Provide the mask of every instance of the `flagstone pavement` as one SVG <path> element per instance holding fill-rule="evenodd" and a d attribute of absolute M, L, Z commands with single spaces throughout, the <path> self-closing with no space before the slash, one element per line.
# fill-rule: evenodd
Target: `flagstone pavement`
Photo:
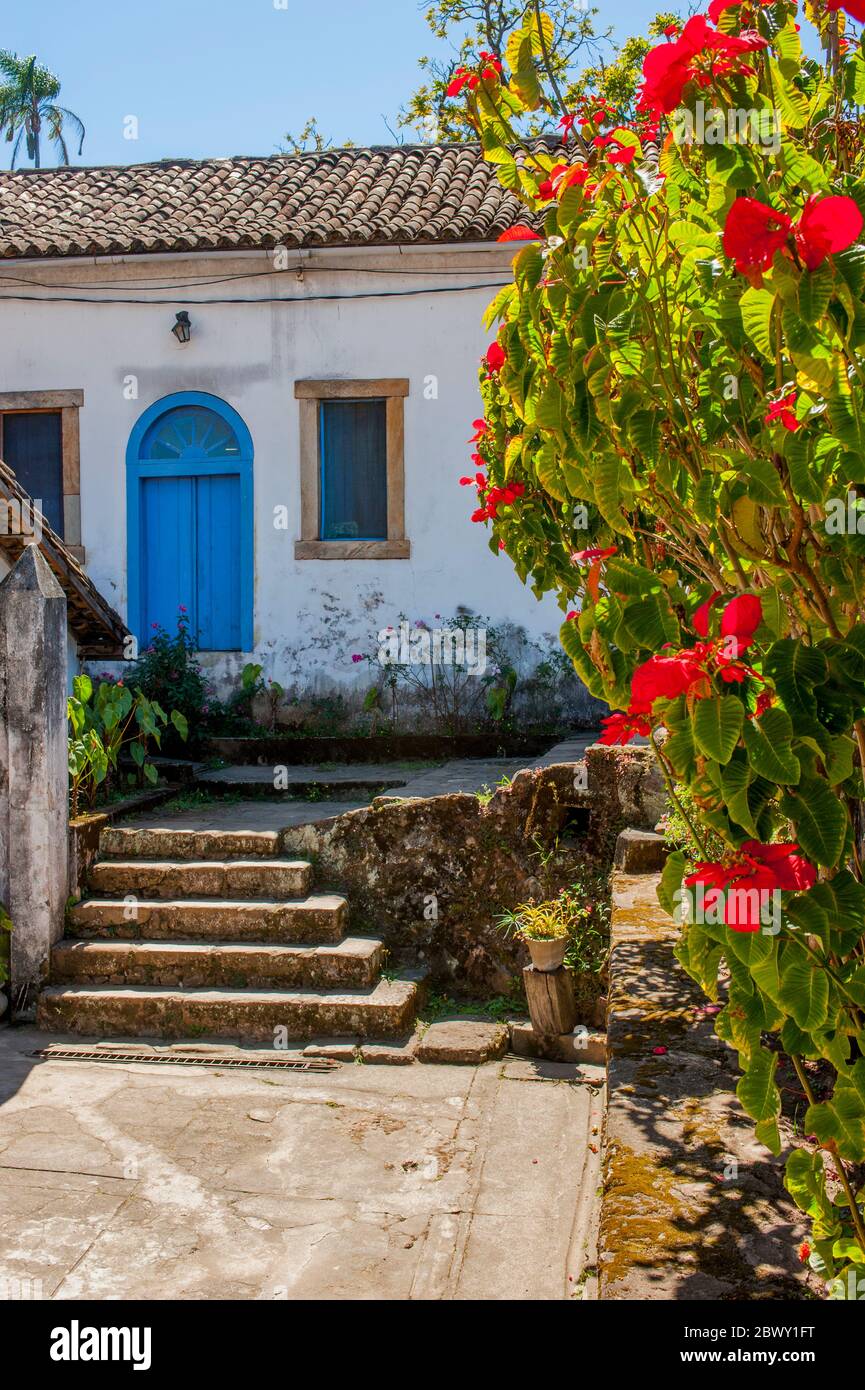
<path fill-rule="evenodd" d="M 480 1066 L 344 1066 L 330 1072 L 264 1072 L 36 1059 L 34 1049 L 63 1039 L 28 1028 L 0 1028 L 0 1298 L 256 1300 L 557 1300 L 592 1297 L 604 1072 L 508 1058 Z"/>

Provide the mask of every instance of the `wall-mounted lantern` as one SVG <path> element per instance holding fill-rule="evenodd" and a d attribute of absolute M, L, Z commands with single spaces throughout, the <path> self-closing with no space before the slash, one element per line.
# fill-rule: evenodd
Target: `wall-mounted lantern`
<path fill-rule="evenodd" d="M 191 323 L 188 312 L 184 310 L 176 313 L 176 321 L 171 330 L 179 343 L 184 344 L 189 342 L 191 337 Z"/>

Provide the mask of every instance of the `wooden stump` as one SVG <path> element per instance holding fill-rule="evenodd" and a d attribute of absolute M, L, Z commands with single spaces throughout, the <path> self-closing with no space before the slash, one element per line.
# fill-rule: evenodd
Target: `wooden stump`
<path fill-rule="evenodd" d="M 535 1032 L 543 1037 L 555 1037 L 572 1032 L 577 1022 L 577 1011 L 573 984 L 570 972 L 563 966 L 552 972 L 542 972 L 529 965 L 523 971 L 524 983 L 532 1025 Z"/>

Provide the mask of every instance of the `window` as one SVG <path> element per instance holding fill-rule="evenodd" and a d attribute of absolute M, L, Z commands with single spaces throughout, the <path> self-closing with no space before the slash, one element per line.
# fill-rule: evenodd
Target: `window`
<path fill-rule="evenodd" d="M 64 534 L 63 501 L 62 436 L 61 416 L 59 412 L 8 412 L 2 416 L 2 457 L 23 489 L 40 504 L 40 509 L 50 525 L 61 538 Z"/>
<path fill-rule="evenodd" d="M 386 402 L 382 400 L 356 401 L 322 401 L 320 407 L 320 454 L 321 476 L 320 509 L 320 537 L 324 540 L 356 539 L 367 540 L 387 540 L 387 483 Z"/>
<path fill-rule="evenodd" d="M 0 457 L 13 472 L 20 485 L 31 498 L 40 500 L 43 514 L 51 528 L 63 539 L 79 561 L 83 561 L 84 553 L 81 546 L 79 409 L 83 402 L 83 392 L 78 391 L 0 393 Z"/>
<path fill-rule="evenodd" d="M 127 454 L 129 577 L 129 627 L 145 648 L 156 625 L 174 635 L 182 609 L 198 650 L 249 651 L 253 641 L 253 531 L 252 508 L 253 452 L 251 436 L 240 416 L 224 401 L 204 393 L 187 392 L 157 402 L 146 411 L 133 430 Z"/>
<path fill-rule="evenodd" d="M 404 402 L 410 383 L 401 379 L 298 381 L 294 391 L 300 402 L 301 457 L 301 538 L 295 545 L 296 559 L 409 559 L 411 545 L 405 536 L 404 509 Z"/>

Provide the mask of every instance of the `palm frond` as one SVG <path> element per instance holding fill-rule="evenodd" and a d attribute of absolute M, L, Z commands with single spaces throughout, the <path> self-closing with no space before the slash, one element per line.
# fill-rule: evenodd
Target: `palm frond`
<path fill-rule="evenodd" d="M 24 139 L 26 134 L 27 133 L 23 125 L 19 130 L 13 148 L 11 160 L 11 168 L 14 169 L 16 164 L 17 159 L 22 139 Z"/>
<path fill-rule="evenodd" d="M 74 133 L 79 139 L 78 155 L 81 155 L 86 132 L 84 124 L 81 120 L 75 113 L 68 109 L 63 107 L 53 108 L 60 113 L 62 123 L 66 123 L 72 127 Z"/>

